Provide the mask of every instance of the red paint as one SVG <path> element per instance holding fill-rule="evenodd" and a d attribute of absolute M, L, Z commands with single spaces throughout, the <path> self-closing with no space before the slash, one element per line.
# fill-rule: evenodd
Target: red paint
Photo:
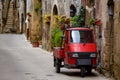
<path fill-rule="evenodd" d="M 82 28 L 78 27 L 80 28 L 67 28 L 64 32 L 64 37 L 65 35 L 63 42 L 64 40 L 63 44 L 63 48 L 61 48 L 59 47 L 54 49 L 53 53 L 54 57 L 55 57 L 62 60 L 64 63 L 65 64 L 72 65 L 76 65 L 76 60 L 79 58 L 72 58 L 70 53 L 73 53 L 78 52 L 78 54 L 81 53 L 87 53 L 91 54 L 92 53 L 96 53 L 97 54 L 96 44 L 95 39 L 93 32 L 93 30 L 88 28 Z M 77 30 L 80 32 L 83 31 L 84 32 L 85 30 L 87 34 L 88 35 L 90 34 L 87 33 L 88 32 L 86 31 L 91 32 L 92 37 L 90 37 L 87 39 L 91 38 L 93 39 L 90 39 L 94 41 L 83 42 L 79 42 L 77 43 L 71 42 L 71 31 L 74 30 L 72 31 Z M 90 66 L 95 65 L 96 65 L 96 58 L 90 58 L 92 62 L 92 65 Z M 88 36 L 84 36 L 86 39 Z"/>

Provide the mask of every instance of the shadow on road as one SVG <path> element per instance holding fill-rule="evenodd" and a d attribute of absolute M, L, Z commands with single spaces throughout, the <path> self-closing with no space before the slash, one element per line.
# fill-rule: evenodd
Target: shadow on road
<path fill-rule="evenodd" d="M 80 76 L 81 72 L 79 71 L 75 71 L 77 72 L 73 71 L 74 72 L 68 71 L 61 71 L 61 74 L 67 75 L 67 76 L 80 77 L 81 75 Z M 86 73 L 86 76 L 84 77 L 98 77 L 98 73 L 94 71 L 95 72 L 93 72 L 90 74 Z"/>

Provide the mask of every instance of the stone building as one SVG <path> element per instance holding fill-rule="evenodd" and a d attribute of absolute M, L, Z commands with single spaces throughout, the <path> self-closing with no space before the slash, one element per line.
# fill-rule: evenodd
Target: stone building
<path fill-rule="evenodd" d="M 48 49 L 46 50 L 50 50 L 50 47 L 51 43 L 50 45 L 51 34 L 51 30 L 53 26 L 54 22 L 54 16 L 57 15 L 63 15 L 67 17 L 65 18 L 70 18 L 70 14 L 72 10 L 74 13 L 75 14 L 77 14 L 80 7 L 81 7 L 83 1 L 84 3 L 84 0 L 43 0 L 42 3 L 43 6 L 41 7 L 43 8 L 42 13 L 43 14 L 42 17 L 43 17 L 48 14 L 50 14 L 50 19 L 51 17 L 50 22 L 51 23 L 47 24 L 43 23 L 43 27 L 44 25 L 43 30 L 44 31 L 43 34 L 42 40 L 43 44 L 43 48 Z"/>
<path fill-rule="evenodd" d="M 49 46 L 46 45 L 50 45 L 51 31 L 54 20 L 53 16 L 56 15 L 64 15 L 68 18 L 70 18 L 70 10 L 71 12 L 74 8 L 76 12 L 75 14 L 77 14 L 80 6 L 82 5 L 83 6 L 86 8 L 86 23 L 85 21 L 86 26 L 90 27 L 89 23 L 88 25 L 90 19 L 92 18 L 93 19 L 98 20 L 102 23 L 99 25 L 95 25 L 90 28 L 93 28 L 96 36 L 96 39 L 98 51 L 98 68 L 104 72 L 106 76 L 110 77 L 112 76 L 119 80 L 120 78 L 120 62 L 119 43 L 119 38 L 120 38 L 119 34 L 120 14 L 120 0 L 43 0 L 42 3 L 42 9 L 43 7 L 42 13 L 43 13 L 42 17 L 44 17 L 45 14 L 50 14 L 51 19 L 50 24 L 44 24 L 43 22 L 43 38 L 42 36 L 43 42 L 43 48 L 48 49 L 49 49 Z"/>
<path fill-rule="evenodd" d="M 112 38 L 113 36 L 111 43 L 112 50 L 111 53 L 112 51 L 111 56 L 112 59 L 109 60 L 112 60 L 112 64 L 111 62 L 112 66 L 111 68 L 113 71 L 115 77 L 117 77 L 115 78 L 119 80 L 120 78 L 120 44 L 119 46 L 120 42 L 119 39 L 120 41 L 120 34 L 119 36 L 120 30 L 119 32 L 120 18 L 120 0 L 113 0 L 112 3 L 113 7 L 114 5 L 113 10 L 114 8 L 113 18 L 111 22 L 110 20 L 111 24 L 112 29 L 111 27 L 112 33 L 111 31 L 112 35 Z M 109 9 L 110 11 L 110 8 Z"/>
<path fill-rule="evenodd" d="M 26 34 L 27 38 L 31 41 L 31 43 L 36 41 L 37 40 L 41 40 L 42 34 L 42 0 L 27 0 L 26 7 L 26 21 L 25 19 L 26 27 Z"/>
<path fill-rule="evenodd" d="M 87 15 L 86 13 L 86 19 L 94 18 L 97 19 L 101 20 L 101 22 L 102 24 L 98 26 L 95 25 L 93 28 L 94 28 L 97 40 L 98 47 L 99 59 L 98 58 L 99 63 L 98 67 L 99 67 L 100 69 L 101 67 L 104 72 L 106 76 L 111 77 L 112 77 L 112 76 L 116 78 L 116 80 L 119 80 L 120 78 L 120 60 L 119 56 L 120 58 L 119 47 L 119 37 L 120 39 L 119 32 L 119 26 L 118 28 L 120 21 L 120 0 L 103 0 L 105 1 L 101 0 L 87 0 L 85 5 L 89 7 L 87 11 L 86 10 Z M 94 9 L 89 12 L 90 8 L 91 8 L 94 7 Z"/>
<path fill-rule="evenodd" d="M 120 41 L 120 34 L 119 36 L 120 30 L 119 32 L 120 18 L 120 0 L 5 0 L 0 0 L 0 5 L 1 5 L 1 1 L 2 1 L 2 11 L 4 15 L 2 17 L 3 21 L 0 20 L 0 21 L 3 26 L 0 26 L 1 33 L 2 32 L 4 32 L 16 29 L 18 33 L 25 33 L 27 37 L 31 42 L 38 38 L 42 39 L 42 48 L 46 49 L 47 50 L 51 50 L 50 44 L 51 46 L 52 44 L 50 43 L 51 37 L 51 33 L 53 26 L 55 22 L 54 16 L 57 15 L 66 16 L 64 17 L 69 18 L 73 15 L 77 15 L 79 11 L 79 9 L 82 5 L 85 9 L 85 24 L 88 28 L 89 27 L 93 28 L 94 32 L 95 32 L 97 45 L 98 55 L 98 66 L 99 70 L 104 72 L 106 76 L 110 77 L 114 77 L 118 80 L 120 79 L 120 54 L 120 45 L 119 39 Z M 92 19 L 98 20 L 102 23 L 99 25 L 89 25 L 89 21 Z M 47 15 L 49 15 L 50 19 L 48 24 L 44 23 L 44 17 Z M 9 17 L 8 23 L 7 23 L 8 7 L 10 7 L 12 11 Z M 11 26 L 6 26 L 6 24 L 8 24 Z M 0 7 L 0 11 L 1 10 L 1 6 Z M 10 6 L 9 4 L 10 2 Z"/>
<path fill-rule="evenodd" d="M 0 0 L 0 34 L 2 31 L 2 6 L 3 8 L 2 0 Z"/>

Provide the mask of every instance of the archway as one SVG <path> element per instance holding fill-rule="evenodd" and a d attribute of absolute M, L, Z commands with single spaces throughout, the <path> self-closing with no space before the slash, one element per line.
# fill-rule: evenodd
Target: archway
<path fill-rule="evenodd" d="M 54 5 L 52 9 L 52 14 L 51 21 L 52 19 L 51 24 L 50 32 L 48 33 L 50 33 L 49 37 L 50 35 L 49 40 L 49 50 L 52 50 L 52 47 L 54 46 L 53 43 L 53 39 L 52 41 L 53 38 L 52 33 L 53 35 L 52 31 L 53 33 L 53 28 L 56 28 L 57 23 L 56 25 L 56 20 L 55 16 L 58 16 L 58 10 L 57 5 Z"/>
<path fill-rule="evenodd" d="M 58 10 L 56 5 L 54 5 L 53 10 L 53 15 L 58 15 Z"/>
<path fill-rule="evenodd" d="M 56 22 L 55 16 L 58 16 L 58 9 L 56 5 L 55 4 L 53 8 L 53 12 L 52 16 L 53 14 L 52 19 L 52 26 L 54 26 Z"/>
<path fill-rule="evenodd" d="M 75 16 L 77 11 L 74 5 L 72 4 L 70 7 L 70 16 L 73 17 Z"/>

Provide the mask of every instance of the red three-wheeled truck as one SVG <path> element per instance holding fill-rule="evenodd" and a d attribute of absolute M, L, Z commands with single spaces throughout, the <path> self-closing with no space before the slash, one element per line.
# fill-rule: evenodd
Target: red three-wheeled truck
<path fill-rule="evenodd" d="M 96 63 L 97 55 L 96 44 L 94 34 L 92 29 L 88 28 L 83 28 L 79 27 L 77 28 L 66 28 L 64 31 L 64 35 L 62 37 L 62 46 L 60 47 L 55 47 L 53 51 L 54 65 L 55 68 L 57 73 L 61 73 L 60 72 L 61 67 L 64 67 L 70 69 L 80 69 L 81 71 L 81 75 L 83 78 L 86 74 L 86 72 L 91 73 L 92 69 L 96 68 Z"/>

